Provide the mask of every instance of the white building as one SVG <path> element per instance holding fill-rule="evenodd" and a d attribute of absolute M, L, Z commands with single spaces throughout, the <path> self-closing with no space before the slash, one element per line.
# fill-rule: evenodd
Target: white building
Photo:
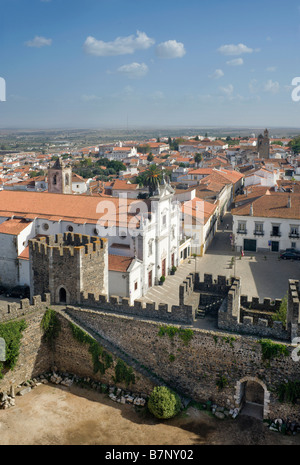
<path fill-rule="evenodd" d="M 233 243 L 238 251 L 242 250 L 251 252 L 262 251 L 269 251 L 278 252 L 290 248 L 300 249 L 300 194 L 276 193 L 272 194 L 269 193 L 243 204 L 232 210 L 233 220 Z"/>
<path fill-rule="evenodd" d="M 179 262 L 180 207 L 173 199 L 174 192 L 170 186 L 164 182 L 158 188 L 154 196 L 147 200 L 140 200 L 121 198 L 14 191 L 0 191 L 0 280 L 3 285 L 12 286 L 30 284 L 28 241 L 38 235 L 54 235 L 60 233 L 71 232 L 108 238 L 108 254 L 128 258 L 132 262 L 125 273 L 120 263 L 121 270 L 109 270 L 113 291 L 119 289 L 124 294 L 125 279 L 122 275 L 127 275 L 126 293 L 131 299 L 143 296 L 151 286 L 157 283 L 162 275 L 167 275 L 173 265 L 177 266 Z"/>

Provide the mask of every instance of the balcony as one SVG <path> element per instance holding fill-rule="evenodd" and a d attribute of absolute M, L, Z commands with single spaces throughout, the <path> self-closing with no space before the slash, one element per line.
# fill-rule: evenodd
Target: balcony
<path fill-rule="evenodd" d="M 271 237 L 281 237 L 281 233 L 279 231 L 275 232 L 277 231 L 272 231 L 270 234 Z"/>
<path fill-rule="evenodd" d="M 253 232 L 254 236 L 264 236 L 265 232 L 264 234 L 264 231 L 260 231 L 256 230 Z"/>
<path fill-rule="evenodd" d="M 237 230 L 236 233 L 239 234 L 245 234 L 246 235 L 247 234 L 247 230 Z"/>
<path fill-rule="evenodd" d="M 299 239 L 300 238 L 300 234 L 298 233 L 290 233 L 289 236 L 289 238 Z"/>

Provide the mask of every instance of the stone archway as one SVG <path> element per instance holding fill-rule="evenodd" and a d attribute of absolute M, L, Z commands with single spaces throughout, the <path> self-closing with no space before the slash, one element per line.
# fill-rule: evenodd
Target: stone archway
<path fill-rule="evenodd" d="M 237 382 L 235 399 L 237 408 L 239 409 L 240 413 L 262 419 L 268 418 L 270 397 L 270 394 L 266 386 L 260 379 L 256 377 L 252 377 L 248 376 L 243 378 Z"/>
<path fill-rule="evenodd" d="M 68 290 L 63 286 L 59 286 L 56 291 L 55 298 L 55 302 L 58 304 L 69 304 L 70 302 L 70 296 Z"/>

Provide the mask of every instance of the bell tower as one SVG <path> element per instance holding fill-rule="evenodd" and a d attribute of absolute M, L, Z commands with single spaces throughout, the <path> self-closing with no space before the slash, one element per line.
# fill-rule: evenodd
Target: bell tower
<path fill-rule="evenodd" d="M 270 144 L 269 133 L 267 129 L 265 129 L 264 134 L 265 135 L 260 134 L 258 137 L 257 144 L 257 151 L 259 155 L 260 158 L 270 158 Z"/>
<path fill-rule="evenodd" d="M 64 162 L 59 158 L 55 162 L 53 166 L 48 168 L 48 192 L 51 193 L 68 194 L 72 194 L 72 170 L 70 166 L 65 166 Z"/>

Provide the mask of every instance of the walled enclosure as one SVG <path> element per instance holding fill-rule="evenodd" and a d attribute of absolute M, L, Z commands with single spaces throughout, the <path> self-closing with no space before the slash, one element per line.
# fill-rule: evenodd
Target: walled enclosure
<path fill-rule="evenodd" d="M 279 355 L 271 360 L 263 361 L 261 345 L 257 336 L 235 334 L 224 330 L 212 331 L 197 329 L 186 323 L 183 328 L 192 330 L 193 338 L 184 342 L 177 333 L 172 339 L 168 334 L 158 335 L 161 328 L 171 323 L 161 315 L 161 321 L 137 318 L 136 315 L 117 315 L 101 309 L 101 305 L 97 304 L 97 309 L 86 309 L 82 307 L 60 306 L 58 315 L 63 325 L 53 351 L 43 342 L 40 324 L 44 312 L 50 303 L 50 296 L 46 295 L 43 303 L 40 296 L 34 297 L 32 307 L 27 299 L 22 300 L 20 309 L 10 304 L 6 313 L 0 315 L 0 323 L 24 316 L 30 325 L 24 332 L 18 364 L 12 372 L 8 372 L 0 384 L 0 391 L 8 389 L 10 384 L 17 384 L 38 374 L 51 369 L 54 365 L 60 370 L 109 382 L 114 374 L 108 370 L 104 375 L 94 374 L 91 358 L 88 348 L 73 339 L 67 319 L 69 317 L 87 330 L 92 330 L 102 338 L 147 369 L 148 379 L 141 374 L 139 370 L 135 371 L 137 383 L 133 389 L 137 391 L 150 393 L 154 384 L 152 375 L 176 389 L 181 394 L 201 402 L 210 400 L 226 407 L 240 407 L 245 385 L 254 382 L 262 388 L 264 393 L 264 417 L 300 420 L 300 405 L 279 404 L 275 390 L 279 384 L 288 381 L 299 381 L 300 365 L 292 359 L 291 352 L 295 349 L 288 340 L 283 345 L 288 349 L 289 355 Z M 290 282 L 290 304 L 288 314 L 288 324 L 296 330 L 293 322 L 299 318 L 299 282 Z M 239 316 L 239 300 L 235 299 L 234 289 L 238 289 L 238 284 L 234 282 L 224 292 L 229 289 L 228 297 L 223 300 L 231 316 L 235 317 Z M 180 292 L 182 304 L 192 296 L 192 280 L 187 280 Z M 221 378 L 227 382 L 222 388 L 220 383 Z M 227 286 L 220 280 L 214 284 Z M 182 327 L 172 322 L 172 326 L 178 329 Z M 118 303 L 116 308 L 122 305 Z"/>

